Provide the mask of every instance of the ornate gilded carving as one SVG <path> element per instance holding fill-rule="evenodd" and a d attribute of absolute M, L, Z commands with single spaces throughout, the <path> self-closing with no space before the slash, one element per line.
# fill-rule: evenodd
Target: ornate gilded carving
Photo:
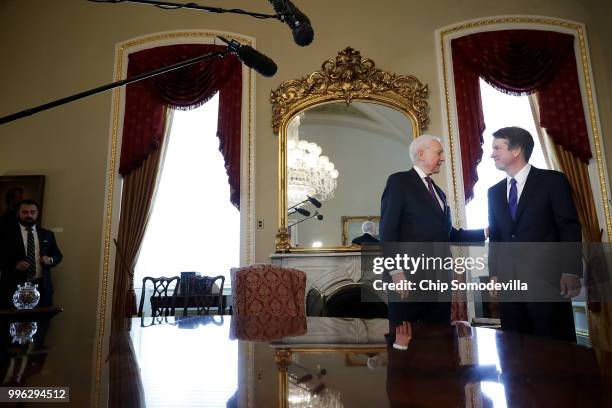
<path fill-rule="evenodd" d="M 283 228 L 279 228 L 276 237 L 275 247 L 278 252 L 283 252 L 288 251 L 291 247 L 290 240 L 290 236 L 287 228 L 281 227 Z"/>
<path fill-rule="evenodd" d="M 372 99 L 376 96 L 395 101 L 402 106 L 406 106 L 417 119 L 420 130 L 425 130 L 429 122 L 428 112 L 429 108 L 426 100 L 428 93 L 428 88 L 412 75 L 400 75 L 382 70 L 376 67 L 374 61 L 362 57 L 359 51 L 348 47 L 343 50 L 333 59 L 325 61 L 322 65 L 322 69 L 300 79 L 285 81 L 275 90 L 271 94 L 271 101 L 273 105 L 273 118 L 272 125 L 274 132 L 278 132 L 281 124 L 296 112 L 316 103 L 331 100 L 343 100 L 349 103 L 354 99 Z"/>
<path fill-rule="evenodd" d="M 300 248 L 291 246 L 291 238 L 288 232 L 286 205 L 287 194 L 286 175 L 287 170 L 286 143 L 286 128 L 290 120 L 297 114 L 314 106 L 332 102 L 343 101 L 348 104 L 354 101 L 363 101 L 375 103 L 395 109 L 404 113 L 411 123 L 413 137 L 417 136 L 429 125 L 428 87 L 420 82 L 416 77 L 409 75 L 401 75 L 379 69 L 371 59 L 363 58 L 359 51 L 347 47 L 334 58 L 324 62 L 321 69 L 299 79 L 289 80 L 281 83 L 277 89 L 272 91 L 270 99 L 273 106 L 272 126 L 279 139 L 279 150 L 278 173 L 279 180 L 278 199 L 278 231 L 276 235 L 276 252 L 323 252 L 354 251 L 355 247 L 350 246 L 315 248 Z"/>

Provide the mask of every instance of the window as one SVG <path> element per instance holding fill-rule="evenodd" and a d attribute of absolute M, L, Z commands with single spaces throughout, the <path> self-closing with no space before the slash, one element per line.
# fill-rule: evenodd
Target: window
<path fill-rule="evenodd" d="M 530 105 L 529 96 L 514 96 L 503 93 L 495 89 L 481 79 L 480 84 L 483 112 L 486 128 L 483 137 L 484 141 L 483 148 L 483 158 L 477 168 L 479 180 L 474 187 L 474 198 L 466 205 L 467 223 L 467 228 L 484 228 L 488 226 L 488 214 L 487 189 L 506 177 L 505 172 L 496 169 L 493 161 L 490 157 L 492 152 L 493 132 L 502 127 L 513 126 L 521 127 L 529 131 L 534 138 L 535 145 L 529 163 L 536 167 L 544 169 L 548 168 L 542 148 L 539 140 L 533 113 Z"/>
<path fill-rule="evenodd" d="M 223 157 L 219 150 L 219 141 L 216 135 L 218 111 L 218 94 L 200 108 L 188 111 L 174 111 L 168 138 L 168 144 L 157 192 L 153 202 L 153 208 L 135 270 L 135 287 L 141 286 L 143 276 L 175 276 L 184 271 L 194 271 L 208 276 L 225 275 L 226 288 L 230 285 L 229 272 L 231 267 L 239 266 L 240 228 L 240 213 L 230 202 L 230 191 Z"/>

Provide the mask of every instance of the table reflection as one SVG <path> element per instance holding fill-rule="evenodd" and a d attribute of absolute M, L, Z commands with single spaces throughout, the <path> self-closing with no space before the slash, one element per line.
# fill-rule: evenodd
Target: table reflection
<path fill-rule="evenodd" d="M 163 407 L 200 406 L 205 402 L 207 407 L 226 407 L 238 389 L 238 342 L 230 340 L 229 319 L 224 316 L 201 316 L 182 319 L 168 318 L 167 324 L 159 324 L 143 329 L 138 326 L 130 333 L 137 363 L 140 369 L 146 407 Z"/>
<path fill-rule="evenodd" d="M 281 406 L 296 407 L 317 406 L 373 407 L 406 407 L 410 406 L 429 407 L 451 406 L 466 407 L 512 407 L 609 406 L 604 392 L 611 379 L 601 374 L 594 350 L 574 344 L 497 331 L 492 329 L 451 326 L 412 325 L 407 350 L 397 350 L 389 346 L 395 341 L 393 336 L 387 336 L 387 344 L 382 352 L 364 348 L 365 344 L 329 341 L 343 338 L 329 328 L 335 324 L 331 318 L 315 327 L 320 344 L 303 341 L 314 336 L 309 329 L 306 335 L 274 342 L 280 374 L 286 368 L 286 388 L 279 384 Z M 359 327 L 373 322 L 364 322 L 359 319 L 344 319 L 336 325 L 345 337 L 351 334 L 345 327 Z M 318 399 L 317 386 L 322 385 L 335 398 L 328 398 L 319 405 L 312 404 Z M 327 327 L 329 332 L 329 340 L 321 335 L 320 327 Z M 348 352 L 362 357 L 346 357 Z M 311 374 L 304 382 L 305 371 Z M 326 375 L 318 374 L 322 368 Z"/>
<path fill-rule="evenodd" d="M 47 358 L 47 354 L 48 348 L 45 344 L 45 339 L 50 325 L 49 321 L 29 322 L 18 322 L 2 321 L 0 324 L 2 343 L 2 352 L 0 355 L 0 378 L 2 381 L 2 386 L 26 386 L 32 383 L 30 379 L 41 373 L 43 367 Z"/>
<path fill-rule="evenodd" d="M 573 344 L 487 329 L 456 326 L 411 325 L 407 351 L 391 348 L 395 340 L 386 319 L 352 319 L 317 317 L 273 320 L 268 323 L 258 317 L 251 321 L 230 316 L 202 316 L 176 319 L 172 316 L 160 324 L 141 328 L 140 318 L 133 318 L 130 331 L 111 335 L 104 339 L 108 344 L 104 357 L 102 396 L 98 406 L 125 407 L 189 406 L 224 407 L 248 406 L 255 407 L 317 406 L 371 408 L 415 406 L 518 407 L 611 406 L 610 353 Z M 92 387 L 94 338 L 65 335 L 75 321 L 65 312 L 49 320 L 39 319 L 31 341 L 14 342 L 9 319 L 0 324 L 0 378 L 5 386 L 70 386 L 70 406 L 91 406 L 97 395 Z"/>

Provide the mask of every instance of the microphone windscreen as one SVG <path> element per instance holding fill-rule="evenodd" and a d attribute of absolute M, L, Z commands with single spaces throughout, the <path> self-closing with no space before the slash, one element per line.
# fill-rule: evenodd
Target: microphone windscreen
<path fill-rule="evenodd" d="M 322 214 L 318 214 L 317 217 L 318 220 L 323 220 L 323 215 Z"/>
<path fill-rule="evenodd" d="M 304 14 L 289 0 L 287 0 L 286 3 L 288 12 L 292 14 L 293 20 L 291 25 L 292 27 L 292 33 L 295 43 L 300 46 L 306 46 L 312 43 L 314 36 L 314 32 L 310 21 L 308 17 Z"/>
<path fill-rule="evenodd" d="M 248 45 L 243 45 L 238 49 L 237 54 L 238 58 L 248 67 L 253 69 L 260 74 L 267 77 L 273 76 L 277 70 L 277 65 L 269 58 Z"/>
<path fill-rule="evenodd" d="M 300 46 L 306 46 L 312 43 L 314 36 L 314 32 L 310 23 L 308 22 L 304 22 L 299 26 L 292 30 L 293 37 L 296 44 Z"/>
<path fill-rule="evenodd" d="M 296 208 L 296 211 L 300 214 L 304 216 L 310 216 L 310 212 L 307 210 L 300 208 Z"/>
<path fill-rule="evenodd" d="M 311 197 L 308 197 L 308 199 L 312 205 L 313 205 L 317 208 L 321 208 L 322 205 L 320 201 L 315 198 Z"/>

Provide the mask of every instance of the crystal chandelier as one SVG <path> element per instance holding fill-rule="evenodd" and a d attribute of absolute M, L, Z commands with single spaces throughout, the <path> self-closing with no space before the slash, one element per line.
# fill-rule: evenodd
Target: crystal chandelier
<path fill-rule="evenodd" d="M 307 199 L 307 196 L 314 197 L 323 202 L 334 197 L 334 193 L 337 186 L 338 171 L 327 156 L 321 156 L 322 151 L 321 147 L 314 143 L 299 139 L 299 130 L 301 115 L 297 115 L 289 125 L 287 133 L 287 164 L 288 208 Z"/>

